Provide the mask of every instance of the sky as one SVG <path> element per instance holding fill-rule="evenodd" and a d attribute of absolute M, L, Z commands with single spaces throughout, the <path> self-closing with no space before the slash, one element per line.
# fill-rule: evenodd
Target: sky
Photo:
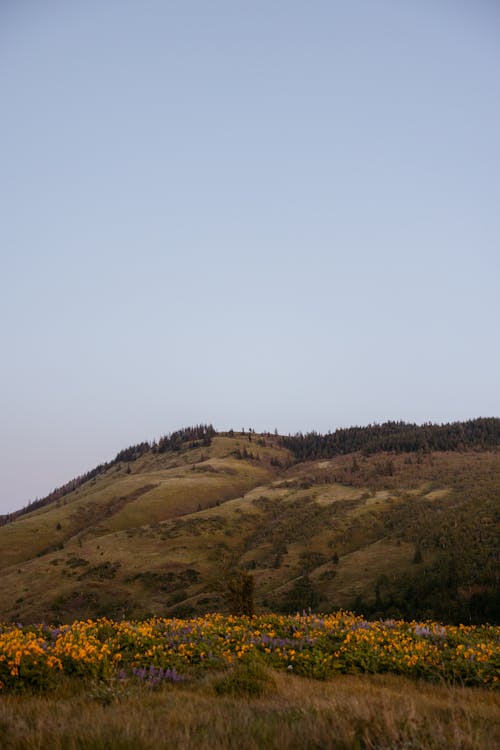
<path fill-rule="evenodd" d="M 492 0 L 307 0 L 108 0 L 0 1 L 0 512 L 10 512 L 115 455 L 118 450 L 187 425 L 210 422 L 218 429 L 276 430 L 284 434 L 385 421 L 444 422 L 500 414 L 500 5 Z"/>

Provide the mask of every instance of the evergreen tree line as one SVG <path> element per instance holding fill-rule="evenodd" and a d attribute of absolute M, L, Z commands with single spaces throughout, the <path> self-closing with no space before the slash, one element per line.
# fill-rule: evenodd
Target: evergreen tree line
<path fill-rule="evenodd" d="M 104 473 L 114 466 L 123 463 L 133 462 L 148 452 L 162 453 L 180 450 L 183 444 L 190 441 L 194 444 L 210 445 L 211 438 L 217 434 L 214 427 L 210 424 L 186 427 L 161 437 L 158 441 L 149 442 L 145 441 L 128 447 L 118 452 L 112 461 L 99 464 L 98 466 L 60 486 L 44 497 L 30 502 L 21 509 L 8 514 L 0 515 L 0 526 L 4 525 L 23 515 L 44 507 L 58 500 L 77 489 L 87 482 Z"/>
<path fill-rule="evenodd" d="M 183 444 L 190 441 L 195 444 L 207 446 L 211 444 L 211 439 L 217 434 L 214 428 L 211 424 L 205 425 L 201 424 L 193 427 L 186 427 L 171 433 L 160 438 L 157 443 L 153 443 L 151 447 L 153 451 L 161 453 L 180 450 Z"/>
<path fill-rule="evenodd" d="M 488 449 L 500 446 L 500 418 L 479 418 L 472 420 L 438 425 L 430 423 L 420 425 L 398 421 L 392 421 L 360 427 L 352 427 L 323 434 L 312 432 L 304 434 L 300 433 L 282 438 L 283 445 L 291 451 L 298 460 L 329 458 L 339 455 L 360 451 L 367 455 L 383 451 L 391 452 L 452 451 L 470 449 Z"/>
<path fill-rule="evenodd" d="M 20 509 L 11 513 L 0 516 L 0 526 L 4 525 L 14 520 L 19 517 L 35 510 L 42 508 L 72 492 L 85 483 L 93 479 L 104 472 L 113 465 L 114 461 L 101 464 L 89 471 L 75 478 L 55 489 L 45 497 L 31 501 L 27 505 Z"/>

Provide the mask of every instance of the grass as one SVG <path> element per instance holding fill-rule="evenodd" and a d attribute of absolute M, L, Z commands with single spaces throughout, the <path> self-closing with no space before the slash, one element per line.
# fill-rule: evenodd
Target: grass
<path fill-rule="evenodd" d="M 357 595 L 367 590 L 367 583 L 372 582 L 373 591 L 375 590 L 376 580 L 381 575 L 391 575 L 394 570 L 403 569 L 411 563 L 414 553 L 414 544 L 405 542 L 398 544 L 384 540 L 379 540 L 343 556 L 336 568 L 336 575 L 332 583 L 332 590 L 338 598 L 344 601 L 348 600 L 353 601 Z"/>
<path fill-rule="evenodd" d="M 303 553 L 313 551 L 324 560 L 308 571 L 323 610 L 358 607 L 361 611 L 372 612 L 380 579 L 385 580 L 380 591 L 388 613 L 395 589 L 400 615 L 413 616 L 399 607 L 406 578 L 419 572 L 413 563 L 416 540 L 420 544 L 424 562 L 435 578 L 443 561 L 463 558 L 455 577 L 466 582 L 462 596 L 490 587 L 495 575 L 490 557 L 495 554 L 495 504 L 500 488 L 500 452 L 474 452 L 391 457 L 392 474 L 384 473 L 385 456 L 357 456 L 355 472 L 353 456 L 340 456 L 334 459 L 290 464 L 290 456 L 273 437 L 265 436 L 265 445 L 240 435 L 215 437 L 210 446 L 182 450 L 174 454 L 147 453 L 133 463 L 117 466 L 52 504 L 0 527 L 0 567 L 2 574 L 0 617 L 6 620 L 69 622 L 76 618 L 124 613 L 127 618 L 174 614 L 189 609 L 200 613 L 225 606 L 210 588 L 222 557 L 250 570 L 255 582 L 255 599 L 258 612 L 284 607 L 288 591 L 304 571 Z M 154 581 L 190 568 L 199 572 L 199 578 L 171 592 L 154 585 Z M 83 559 L 89 571 L 106 565 L 116 573 L 105 579 L 70 566 L 75 557 Z M 235 458 L 235 453 L 246 448 L 261 460 Z M 425 611 L 432 617 L 434 605 L 431 601 Z"/>
<path fill-rule="evenodd" d="M 263 660 L 253 655 L 247 656 L 236 663 L 234 667 L 213 684 L 217 695 L 227 695 L 237 697 L 263 697 L 276 691 L 276 683 L 269 668 L 265 666 Z"/>
<path fill-rule="evenodd" d="M 318 682 L 288 674 L 276 673 L 272 675 L 275 688 L 262 698 L 216 692 L 221 676 L 211 675 L 202 681 L 164 687 L 156 691 L 133 688 L 117 695 L 107 706 L 82 684 L 69 683 L 58 694 L 43 697 L 5 696 L 0 698 L 0 746 L 5 750 L 149 750 L 174 747 L 178 750 L 263 750 L 330 750 L 486 750 L 500 746 L 500 707 L 497 695 L 485 690 L 429 685 L 394 676 L 340 676 L 329 682 Z"/>

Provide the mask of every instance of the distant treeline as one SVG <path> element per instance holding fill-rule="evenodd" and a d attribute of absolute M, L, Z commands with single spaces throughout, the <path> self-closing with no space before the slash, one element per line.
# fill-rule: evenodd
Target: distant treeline
<path fill-rule="evenodd" d="M 113 460 L 103 463 L 57 488 L 43 498 L 32 501 L 19 510 L 0 516 L 0 526 L 4 525 L 23 515 L 44 507 L 72 492 L 87 482 L 104 473 L 112 467 L 121 463 L 127 463 L 135 461 L 147 452 L 162 453 L 177 451 L 187 442 L 191 442 L 193 448 L 195 444 L 209 445 L 212 438 L 217 434 L 214 427 L 210 424 L 186 427 L 161 437 L 158 441 L 148 442 L 142 442 L 119 451 Z"/>
<path fill-rule="evenodd" d="M 391 421 L 379 424 L 341 429 L 323 435 L 315 432 L 304 434 L 300 433 L 295 435 L 282 438 L 283 445 L 294 453 L 297 459 L 302 460 L 333 457 L 339 455 L 360 451 L 367 455 L 383 451 L 391 452 L 450 451 L 473 448 L 486 449 L 500 446 L 500 418 L 479 418 L 472 420 L 438 425 L 429 423 L 421 425 Z"/>
<path fill-rule="evenodd" d="M 152 449 L 160 453 L 179 450 L 185 442 L 192 442 L 207 446 L 211 444 L 211 440 L 217 433 L 211 424 L 209 425 L 200 425 L 193 427 L 187 427 L 160 438 L 157 443 L 152 445 Z"/>

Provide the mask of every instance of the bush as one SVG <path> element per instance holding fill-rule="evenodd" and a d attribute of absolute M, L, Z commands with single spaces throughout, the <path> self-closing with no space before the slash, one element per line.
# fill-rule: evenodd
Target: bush
<path fill-rule="evenodd" d="M 261 697 L 268 694 L 276 689 L 276 685 L 274 680 L 269 671 L 258 657 L 254 654 L 247 656 L 233 667 L 229 673 L 215 683 L 215 690 L 218 695 L 225 695 L 247 697 Z"/>

